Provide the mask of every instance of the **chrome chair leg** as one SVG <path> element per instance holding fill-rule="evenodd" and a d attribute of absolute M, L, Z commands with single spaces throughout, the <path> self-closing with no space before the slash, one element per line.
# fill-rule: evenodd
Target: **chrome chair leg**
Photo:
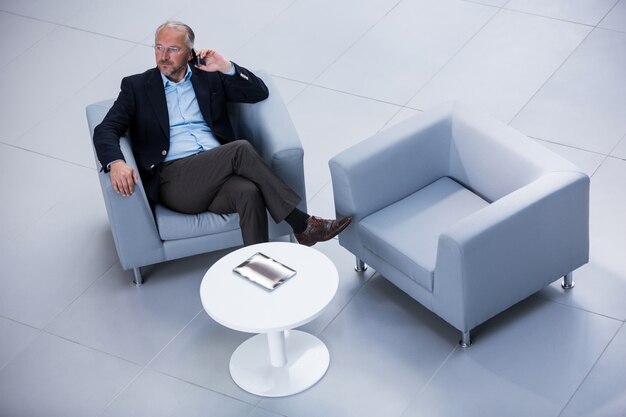
<path fill-rule="evenodd" d="M 133 282 L 134 286 L 137 287 L 142 286 L 143 284 L 143 279 L 141 273 L 140 267 L 135 267 L 137 268 L 133 268 L 134 277 Z"/>
<path fill-rule="evenodd" d="M 466 331 L 468 332 L 462 332 L 462 336 L 460 341 L 459 343 L 462 348 L 467 348 L 471 346 L 472 342 L 470 336 L 470 331 Z"/>
<path fill-rule="evenodd" d="M 355 271 L 359 272 L 363 272 L 367 270 L 367 266 L 362 260 L 357 257 L 356 256 Z"/>
<path fill-rule="evenodd" d="M 570 289 L 574 288 L 575 284 L 573 280 L 573 272 L 570 272 L 564 276 L 561 285 L 563 289 Z"/>

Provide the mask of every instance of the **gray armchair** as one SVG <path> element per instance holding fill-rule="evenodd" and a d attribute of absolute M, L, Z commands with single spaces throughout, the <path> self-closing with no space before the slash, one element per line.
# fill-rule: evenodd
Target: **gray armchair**
<path fill-rule="evenodd" d="M 461 105 L 452 103 L 439 106 L 381 132 L 334 157 L 329 161 L 337 216 L 353 215 L 353 222 L 339 237 L 339 243 L 357 257 L 357 270 L 368 264 L 413 298 L 462 332 L 462 346 L 470 345 L 470 330 L 564 275 L 564 288 L 573 288 L 572 271 L 588 262 L 589 178 L 574 165 L 499 121 Z"/>
<path fill-rule="evenodd" d="M 125 270 L 134 269 L 134 284 L 138 286 L 142 284 L 140 267 L 165 261 L 240 245 L 242 241 L 238 214 L 223 215 L 207 212 L 196 215 L 180 214 L 158 204 L 152 210 L 140 180 L 134 194 L 129 197 L 122 197 L 113 191 L 108 173 L 99 172 L 99 178 L 116 248 L 121 265 Z M 229 108 L 229 115 L 237 137 L 249 140 L 264 159 L 274 170 L 302 199 L 299 208 L 306 212 L 306 201 L 303 162 L 303 149 L 297 133 L 283 101 L 273 83 L 270 75 L 261 70 L 255 73 L 264 80 L 270 92 L 269 99 L 253 104 L 232 104 Z M 89 105 L 86 110 L 91 137 L 95 128 L 103 119 L 114 100 L 109 100 Z M 268 215 L 270 239 L 287 236 L 293 239 L 291 228 L 286 223 L 276 224 Z M 123 136 L 120 142 L 126 162 L 137 169 L 129 141 L 133 139 Z"/>

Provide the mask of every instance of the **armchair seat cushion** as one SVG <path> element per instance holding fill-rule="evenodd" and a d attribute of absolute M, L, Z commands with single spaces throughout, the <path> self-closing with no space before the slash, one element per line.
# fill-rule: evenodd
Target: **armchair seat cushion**
<path fill-rule="evenodd" d="M 364 218 L 359 223 L 358 233 L 364 246 L 372 252 L 404 273 L 427 290 L 432 291 L 439 235 L 456 222 L 490 204 L 449 177 L 443 177 L 407 197 Z"/>
<path fill-rule="evenodd" d="M 157 204 L 155 208 L 155 215 L 158 231 L 161 239 L 165 241 L 170 240 L 185 239 L 202 236 L 221 233 L 239 229 L 239 214 L 234 214 L 222 215 L 210 212 L 205 212 L 195 215 L 179 213 Z"/>

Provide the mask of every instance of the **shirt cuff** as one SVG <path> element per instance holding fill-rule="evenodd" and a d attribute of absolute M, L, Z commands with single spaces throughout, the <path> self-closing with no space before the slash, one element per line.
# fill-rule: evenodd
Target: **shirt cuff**
<path fill-rule="evenodd" d="M 106 165 L 107 171 L 110 171 L 110 166 L 114 163 L 119 161 L 123 161 L 123 159 L 120 159 L 112 161 Z"/>
<path fill-rule="evenodd" d="M 230 71 L 224 74 L 227 75 L 232 76 L 236 74 L 236 71 L 235 64 L 231 62 L 231 66 L 232 64 Z"/>

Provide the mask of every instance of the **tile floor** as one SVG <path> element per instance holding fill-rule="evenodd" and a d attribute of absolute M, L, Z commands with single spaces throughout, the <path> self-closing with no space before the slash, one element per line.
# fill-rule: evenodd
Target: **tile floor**
<path fill-rule="evenodd" d="M 626 76 L 626 0 L 265 0 L 184 0 L 177 2 L 137 0 L 0 0 L 0 36 L 5 49 L 0 68 L 0 188 L 4 190 L 0 213 L 0 416 L 187 416 L 310 417 L 515 416 L 626 416 Z M 270 70 L 286 102 L 305 148 L 306 181 L 310 211 L 330 217 L 334 212 L 327 160 L 341 150 L 390 125 L 445 100 L 458 99 L 490 113 L 581 166 L 591 177 L 591 262 L 576 272 L 576 290 L 564 292 L 557 282 L 477 328 L 472 348 L 460 349 L 457 332 L 370 269 L 362 275 L 352 270 L 353 257 L 334 240 L 316 246 L 334 261 L 340 273 L 340 290 L 326 312 L 304 328 L 322 338 L 331 351 L 331 365 L 325 377 L 308 391 L 278 400 L 257 397 L 237 388 L 227 373 L 230 354 L 248 335 L 226 329 L 211 320 L 202 309 L 197 288 L 206 269 L 225 252 L 210 253 L 146 268 L 147 284 L 138 289 L 131 286 L 132 273 L 120 269 L 97 180 L 84 112 L 87 103 L 116 96 L 121 77 L 153 67 L 152 40 L 154 27 L 170 17 L 188 22 L 197 32 L 197 45 L 214 47 L 244 66 Z"/>

